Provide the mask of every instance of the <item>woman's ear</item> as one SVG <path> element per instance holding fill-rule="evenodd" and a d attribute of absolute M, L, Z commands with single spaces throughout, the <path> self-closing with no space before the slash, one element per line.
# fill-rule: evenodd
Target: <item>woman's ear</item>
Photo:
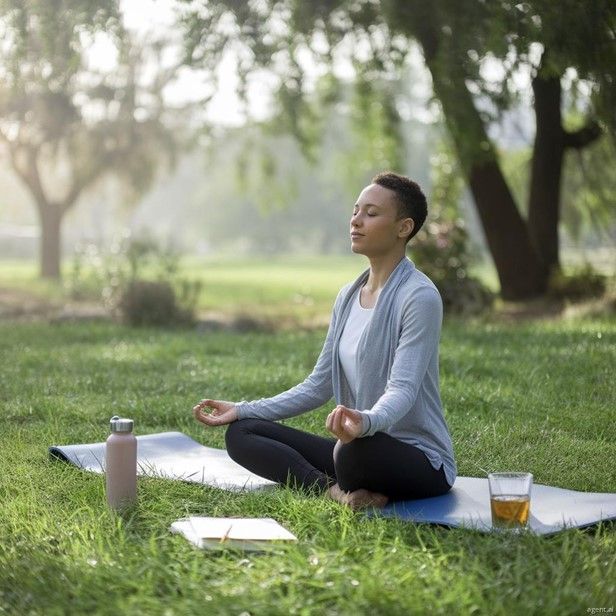
<path fill-rule="evenodd" d="M 413 218 L 406 218 L 400 221 L 400 226 L 398 236 L 406 238 L 413 232 L 415 224 Z"/>

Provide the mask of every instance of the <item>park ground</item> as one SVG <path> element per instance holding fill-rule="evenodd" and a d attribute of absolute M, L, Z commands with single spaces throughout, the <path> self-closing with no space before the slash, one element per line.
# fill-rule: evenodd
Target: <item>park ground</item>
<path fill-rule="evenodd" d="M 203 273 L 204 285 L 200 309 L 207 319 L 230 313 L 256 318 L 255 328 L 134 329 L 99 317 L 76 302 L 62 319 L 66 304 L 63 290 L 36 282 L 35 272 L 0 266 L 3 306 L 32 304 L 32 310 L 5 312 L 0 323 L 0 613 L 15 614 L 473 614 L 582 614 L 594 608 L 613 609 L 616 602 L 616 536 L 612 523 L 546 537 L 490 535 L 365 516 L 316 495 L 302 495 L 284 487 L 261 493 L 229 493 L 206 487 L 156 479 L 139 480 L 139 506 L 122 519 L 105 507 L 104 479 L 48 459 L 48 445 L 104 440 L 110 415 L 132 416 L 138 435 L 177 429 L 209 446 L 223 447 L 223 429 L 206 429 L 193 421 L 190 409 L 199 398 L 248 399 L 271 395 L 301 381 L 311 369 L 323 341 L 327 312 L 340 285 L 361 270 L 361 263 L 332 265 L 302 260 L 288 263 L 220 264 Z M 616 319 L 602 310 L 572 310 L 513 318 L 446 319 L 442 334 L 440 362 L 442 399 L 453 438 L 459 475 L 483 476 L 491 470 L 531 470 L 537 483 L 593 492 L 616 492 L 616 389 L 614 373 L 616 354 Z M 298 543 L 261 554 L 200 551 L 168 530 L 172 520 L 188 515 L 273 517 L 298 536 Z M 324 435 L 327 406 L 287 422 Z"/>

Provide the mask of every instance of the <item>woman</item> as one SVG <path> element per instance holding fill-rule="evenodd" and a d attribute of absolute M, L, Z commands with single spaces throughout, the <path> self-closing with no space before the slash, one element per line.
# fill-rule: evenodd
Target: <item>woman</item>
<path fill-rule="evenodd" d="M 368 258 L 371 266 L 356 281 L 343 287 L 336 299 L 325 343 L 312 373 L 301 384 L 271 398 L 235 403 L 203 398 L 193 409 L 195 419 L 209 426 L 229 425 L 226 434 L 227 453 L 238 463 L 257 474 L 278 482 L 325 491 L 335 500 L 355 508 L 384 505 L 390 500 L 421 498 L 445 494 L 455 482 L 456 468 L 451 439 L 443 414 L 439 391 L 438 347 L 442 317 L 442 300 L 433 283 L 406 256 L 406 243 L 419 231 L 427 215 L 426 199 L 417 183 L 395 173 L 381 173 L 360 193 L 350 221 L 351 250 Z M 323 406 L 334 396 L 337 405 L 326 418 L 326 428 L 335 438 L 324 438 L 274 422 Z"/>

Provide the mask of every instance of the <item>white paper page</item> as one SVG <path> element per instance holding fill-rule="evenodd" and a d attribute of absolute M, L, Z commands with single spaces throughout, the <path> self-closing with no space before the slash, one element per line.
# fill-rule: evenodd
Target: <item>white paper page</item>
<path fill-rule="evenodd" d="M 298 539 L 275 520 L 270 518 L 221 518 L 193 516 L 179 520 L 173 523 L 171 527 L 173 531 L 183 533 L 189 540 L 198 539 L 221 539 L 241 541 L 263 541 L 286 540 L 294 541 Z"/>

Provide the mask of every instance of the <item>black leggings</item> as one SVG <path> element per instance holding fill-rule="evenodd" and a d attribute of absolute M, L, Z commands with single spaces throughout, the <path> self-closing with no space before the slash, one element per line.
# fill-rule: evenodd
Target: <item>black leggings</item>
<path fill-rule="evenodd" d="M 287 483 L 306 490 L 317 489 L 323 491 L 336 482 L 343 491 L 352 491 L 362 488 L 383 494 L 393 500 L 421 498 L 436 496 L 446 493 L 450 488 L 445 477 L 443 465 L 436 471 L 421 450 L 381 432 L 369 437 L 358 438 L 346 444 L 336 443 L 335 439 L 322 437 L 308 433 L 271 421 L 260 419 L 243 419 L 230 424 L 226 432 L 226 444 L 228 453 L 233 460 L 254 473 L 279 483 Z"/>

